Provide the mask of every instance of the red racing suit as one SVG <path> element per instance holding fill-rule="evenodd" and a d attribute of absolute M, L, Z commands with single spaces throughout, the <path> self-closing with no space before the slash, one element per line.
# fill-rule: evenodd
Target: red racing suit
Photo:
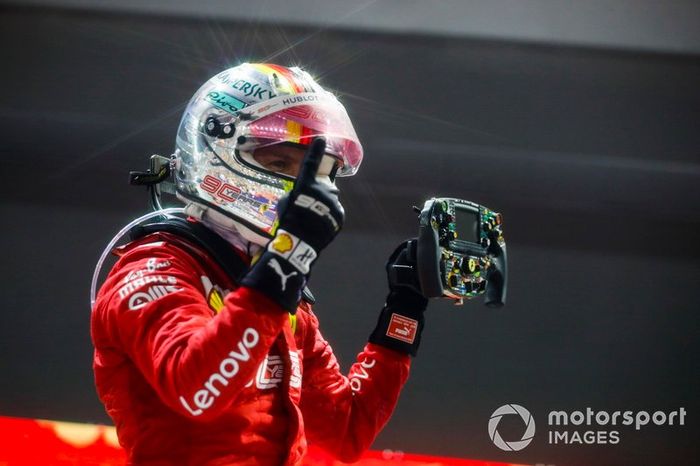
<path fill-rule="evenodd" d="M 116 250 L 120 257 L 101 288 L 92 312 L 91 329 L 95 349 L 93 366 L 98 394 L 115 423 L 120 441 L 132 465 L 299 465 L 307 449 L 307 439 L 343 461 L 354 461 L 366 450 L 389 419 L 409 372 L 410 356 L 368 342 L 347 376 L 342 375 L 332 350 L 319 331 L 318 321 L 308 304 L 302 301 L 294 318 L 260 292 L 244 287 L 238 288 L 201 249 L 172 234 L 159 231 Z"/>

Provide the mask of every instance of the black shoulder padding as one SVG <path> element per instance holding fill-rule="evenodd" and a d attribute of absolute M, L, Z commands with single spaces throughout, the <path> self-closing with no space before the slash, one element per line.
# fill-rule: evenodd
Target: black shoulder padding
<path fill-rule="evenodd" d="M 192 222 L 178 217 L 171 217 L 158 222 L 136 226 L 130 232 L 130 237 L 132 241 L 157 232 L 164 232 L 176 235 L 202 249 L 219 264 L 227 275 L 238 285 L 248 270 L 248 266 L 227 241 L 199 222 Z M 310 304 L 315 304 L 315 299 L 307 286 L 303 291 L 303 299 Z"/>
<path fill-rule="evenodd" d="M 138 226 L 130 233 L 132 240 L 157 232 L 167 232 L 178 236 L 202 249 L 215 260 L 235 283 L 239 283 L 243 276 L 247 271 L 247 266 L 241 258 L 225 240 L 198 222 L 192 222 L 179 218 L 168 218 L 159 222 Z"/>

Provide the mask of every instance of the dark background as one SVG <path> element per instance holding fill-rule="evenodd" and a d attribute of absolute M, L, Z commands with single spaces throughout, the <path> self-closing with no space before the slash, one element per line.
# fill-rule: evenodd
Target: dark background
<path fill-rule="evenodd" d="M 246 60 L 305 65 L 327 87 L 340 92 L 364 144 L 366 157 L 358 176 L 339 180 L 348 217 L 347 228 L 320 260 L 311 283 L 324 332 L 346 370 L 367 338 L 386 292 L 383 262 L 398 241 L 417 233 L 417 221 L 410 207 L 435 194 L 473 199 L 504 213 L 511 273 L 508 306 L 497 311 L 473 301 L 460 308 L 446 303 L 431 303 L 421 349 L 395 414 L 373 448 L 524 463 L 571 464 L 677 464 L 698 461 L 698 370 L 700 182 L 700 62 L 698 55 L 596 48 L 267 24 L 256 22 L 0 6 L 0 135 L 2 240 L 0 306 L 0 415 L 108 423 L 92 383 L 88 289 L 95 262 L 108 241 L 125 223 L 148 210 L 146 192 L 127 185 L 127 170 L 145 168 L 150 153 L 170 154 L 183 106 L 199 85 L 219 70 Z M 621 428 L 619 445 L 551 446 L 546 441 L 546 414 L 552 410 L 584 410 L 589 406 L 597 410 L 687 410 L 686 426 Z M 520 453 L 501 452 L 488 439 L 487 422 L 493 410 L 506 403 L 520 403 L 532 412 L 539 430 L 532 444 Z"/>

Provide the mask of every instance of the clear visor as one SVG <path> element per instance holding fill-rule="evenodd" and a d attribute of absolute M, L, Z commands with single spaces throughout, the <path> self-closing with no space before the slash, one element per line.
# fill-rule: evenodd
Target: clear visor
<path fill-rule="evenodd" d="M 356 173 L 363 158 L 363 149 L 345 109 L 331 93 L 305 93 L 294 95 L 282 96 L 244 108 L 241 112 L 241 118 L 237 125 L 235 138 L 238 143 L 242 142 L 241 135 L 254 147 L 246 147 L 247 152 L 257 148 L 286 142 L 307 146 L 317 137 L 324 137 L 326 141 L 326 151 L 341 161 L 337 176 L 350 176 Z"/>
<path fill-rule="evenodd" d="M 305 155 L 305 151 L 301 152 L 297 152 L 291 155 L 286 153 L 285 157 L 289 158 L 289 164 L 287 169 L 283 170 L 278 169 L 269 162 L 275 162 L 277 158 L 281 158 L 282 154 L 269 156 L 260 153 L 270 146 L 261 145 L 256 147 L 255 152 L 251 152 L 240 150 L 237 154 L 244 162 L 250 165 L 291 178 L 296 178 L 303 164 L 303 159 Z M 335 156 L 329 155 L 324 155 L 318 168 L 317 177 L 320 181 L 328 180 L 328 182 L 332 182 L 331 177 L 336 170 L 336 166 L 340 167 L 339 161 Z M 283 149 L 282 153 L 285 153 Z"/>

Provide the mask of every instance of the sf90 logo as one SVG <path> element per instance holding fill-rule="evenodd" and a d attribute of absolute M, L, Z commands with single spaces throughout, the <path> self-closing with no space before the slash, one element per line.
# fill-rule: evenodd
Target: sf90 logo
<path fill-rule="evenodd" d="M 240 189 L 228 183 L 222 181 L 210 175 L 206 175 L 199 185 L 201 189 L 211 194 L 215 197 L 225 201 L 232 202 L 237 199 L 241 191 Z"/>

